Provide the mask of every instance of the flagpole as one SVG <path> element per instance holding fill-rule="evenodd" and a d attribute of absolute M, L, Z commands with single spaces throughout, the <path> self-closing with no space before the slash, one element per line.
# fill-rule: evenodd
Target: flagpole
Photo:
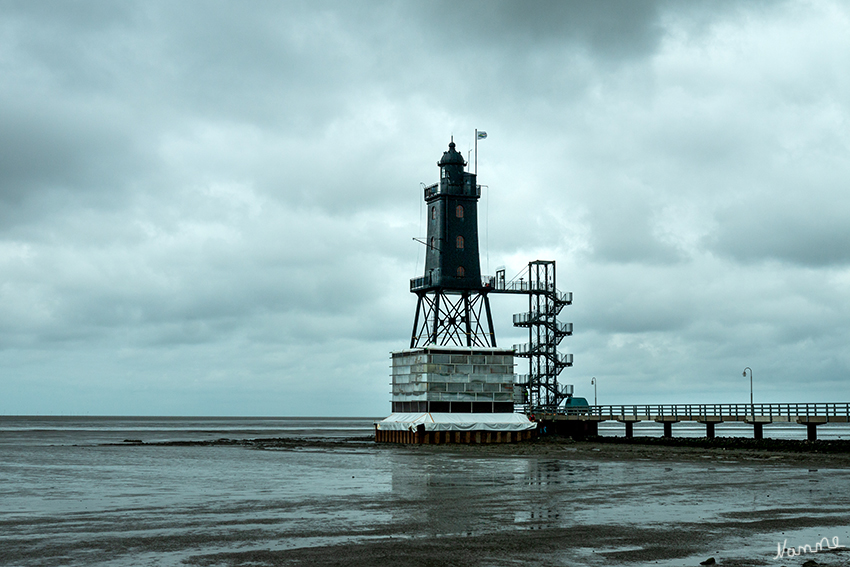
<path fill-rule="evenodd" d="M 479 130 L 475 129 L 475 137 L 474 135 L 475 141 L 475 174 L 477 177 L 477 151 L 478 135 L 478 131 Z"/>

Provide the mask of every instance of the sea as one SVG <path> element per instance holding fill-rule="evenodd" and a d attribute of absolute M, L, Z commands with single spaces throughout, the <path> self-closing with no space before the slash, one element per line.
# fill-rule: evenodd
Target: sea
<path fill-rule="evenodd" d="M 823 537 L 838 537 L 842 543 L 850 542 L 850 470 L 790 466 L 776 460 L 755 463 L 724 460 L 721 455 L 706 454 L 704 461 L 673 464 L 650 458 L 628 461 L 563 458 L 524 452 L 511 453 L 455 452 L 450 448 L 416 448 L 372 443 L 369 439 L 378 418 L 100 417 L 66 417 L 0 416 L 0 566 L 136 566 L 304 564 L 287 555 L 306 549 L 326 550 L 338 559 L 338 550 L 348 550 L 351 565 L 370 564 L 358 559 L 358 550 L 392 541 L 422 542 L 432 538 L 456 538 L 592 527 L 630 526 L 659 533 L 688 526 L 711 531 L 713 556 L 750 557 L 768 563 L 779 542 L 810 544 Z M 604 553 L 629 553 L 611 542 L 610 549 L 565 544 L 548 564 L 610 565 Z M 281 438 L 304 441 L 282 449 L 191 442 Z M 526 555 L 514 557 L 496 549 L 489 560 L 484 547 L 481 565 L 540 564 Z M 765 437 L 805 438 L 804 426 L 765 427 Z M 717 436 L 752 436 L 750 426 L 717 427 Z M 820 438 L 848 438 L 848 428 L 819 427 Z M 703 436 L 702 428 L 676 424 L 673 435 Z M 661 426 L 637 424 L 634 434 L 661 436 Z M 614 425 L 602 425 L 602 435 L 623 435 Z M 658 565 L 697 564 L 691 560 L 652 562 Z M 764 519 L 764 532 L 747 535 Z M 806 520 L 794 524 L 794 512 Z"/>
<path fill-rule="evenodd" d="M 368 436 L 373 433 L 374 425 L 381 418 L 321 417 L 117 417 L 104 416 L 0 416 L 0 447 L 16 445 L 59 446 L 67 445 L 88 446 L 136 440 L 151 443 L 190 441 L 209 441 L 221 439 L 284 438 L 327 439 L 336 440 Z"/>
<path fill-rule="evenodd" d="M 287 438 L 321 440 L 361 440 L 373 434 L 374 424 L 383 418 L 357 417 L 147 417 L 71 416 L 0 416 L 0 448 L 12 446 L 54 446 L 73 445 L 80 446 L 139 441 L 150 443 L 193 441 L 211 441 L 221 439 Z M 764 424 L 763 433 L 765 438 L 805 440 L 807 433 L 805 426 L 791 423 Z M 719 437 L 752 437 L 752 426 L 739 422 L 728 422 L 715 425 L 715 434 Z M 850 424 L 832 423 L 818 426 L 818 439 L 850 439 Z M 680 422 L 673 426 L 673 437 L 704 437 L 706 426 L 693 422 Z M 634 424 L 634 436 L 662 436 L 663 426 L 650 420 Z M 598 432 L 602 436 L 625 436 L 625 426 L 621 423 L 609 421 L 600 423 Z"/>

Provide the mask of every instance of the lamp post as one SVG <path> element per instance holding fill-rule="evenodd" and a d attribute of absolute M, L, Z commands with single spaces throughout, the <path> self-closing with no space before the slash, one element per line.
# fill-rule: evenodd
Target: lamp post
<path fill-rule="evenodd" d="M 597 389 L 596 380 L 593 376 L 591 382 L 593 386 L 594 384 L 594 406 L 598 405 L 597 404 Z"/>
<path fill-rule="evenodd" d="M 754 413 L 753 396 L 753 376 L 751 367 L 746 367 L 743 372 L 743 377 L 747 377 L 747 370 L 749 370 L 750 382 L 750 395 L 751 413 L 753 420 L 755 417 Z"/>

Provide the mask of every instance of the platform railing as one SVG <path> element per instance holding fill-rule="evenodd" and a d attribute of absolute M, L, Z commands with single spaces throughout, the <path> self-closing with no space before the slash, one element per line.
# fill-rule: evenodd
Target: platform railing
<path fill-rule="evenodd" d="M 520 326 L 538 323 L 551 326 L 551 322 L 549 314 L 537 311 L 525 312 L 513 314 L 513 322 L 514 326 Z M 573 331 L 573 323 L 567 323 L 557 322 L 554 328 L 555 332 L 564 335 L 571 335 Z"/>
<path fill-rule="evenodd" d="M 556 292 L 556 298 L 559 302 L 567 304 L 572 304 L 573 292 Z"/>
<path fill-rule="evenodd" d="M 428 273 L 423 276 L 410 279 L 410 290 L 414 291 L 428 287 L 432 287 L 437 279 L 433 273 Z M 495 283 L 495 278 L 491 276 L 481 276 L 481 287 L 488 290 L 493 290 Z"/>
<path fill-rule="evenodd" d="M 495 290 L 503 291 L 526 292 L 532 291 L 543 292 L 549 292 L 558 293 L 559 298 L 563 296 L 571 295 L 571 292 L 563 293 L 557 291 L 552 284 L 541 282 L 532 282 L 521 280 L 506 282 L 500 281 L 496 282 Z"/>
<path fill-rule="evenodd" d="M 458 194 L 468 196 L 473 196 L 480 199 L 481 193 L 481 185 L 477 185 L 473 186 L 467 182 L 462 185 L 462 190 L 458 193 L 456 185 L 451 187 L 455 187 L 455 192 L 452 194 Z M 424 197 L 426 201 L 430 198 L 436 195 L 444 194 L 444 187 L 438 182 L 424 188 Z"/>
<path fill-rule="evenodd" d="M 514 326 L 518 326 L 530 324 L 534 323 L 548 316 L 548 315 L 535 310 L 531 312 L 523 312 L 514 314 L 512 318 Z"/>
<path fill-rule="evenodd" d="M 561 334 L 568 335 L 572 335 L 573 331 L 573 323 L 562 323 L 558 322 L 556 327 L 556 331 Z"/>
<path fill-rule="evenodd" d="M 410 279 L 410 290 L 413 291 L 427 287 L 431 286 L 433 281 L 432 279 L 432 275 L 429 273 L 425 275 L 420 277 Z"/>
<path fill-rule="evenodd" d="M 556 351 L 546 349 L 551 349 L 552 345 L 545 343 L 539 343 L 535 341 L 531 343 L 524 343 L 511 345 L 515 356 L 523 357 L 527 357 L 535 355 L 542 355 L 553 361 L 556 365 L 565 366 L 573 366 L 574 354 L 561 354 Z"/>
<path fill-rule="evenodd" d="M 740 404 L 674 404 L 644 405 L 600 405 L 566 409 L 566 415 L 583 415 L 611 417 L 639 417 L 652 419 L 661 418 L 680 418 L 690 420 L 696 420 L 707 417 L 734 417 L 738 418 L 763 417 L 771 418 L 778 417 L 850 417 L 850 403 L 759 403 L 755 404 L 744 403 Z"/>

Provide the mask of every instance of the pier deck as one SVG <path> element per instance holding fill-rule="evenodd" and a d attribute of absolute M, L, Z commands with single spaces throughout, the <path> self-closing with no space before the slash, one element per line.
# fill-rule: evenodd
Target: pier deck
<path fill-rule="evenodd" d="M 579 431 L 585 434 L 596 434 L 598 422 L 614 420 L 626 425 L 626 437 L 633 437 L 633 424 L 642 421 L 653 421 L 664 424 L 664 437 L 672 437 L 672 424 L 684 421 L 698 422 L 706 425 L 706 436 L 713 439 L 715 425 L 724 422 L 745 422 L 753 425 L 755 439 L 763 438 L 763 425 L 776 422 L 801 424 L 807 426 L 807 438 L 812 441 L 817 440 L 817 426 L 825 423 L 850 422 L 850 403 L 774 403 L 770 404 L 696 404 L 600 405 L 572 408 L 558 414 L 532 413 L 537 421 L 547 421 L 566 426 L 571 422 L 582 425 Z"/>

